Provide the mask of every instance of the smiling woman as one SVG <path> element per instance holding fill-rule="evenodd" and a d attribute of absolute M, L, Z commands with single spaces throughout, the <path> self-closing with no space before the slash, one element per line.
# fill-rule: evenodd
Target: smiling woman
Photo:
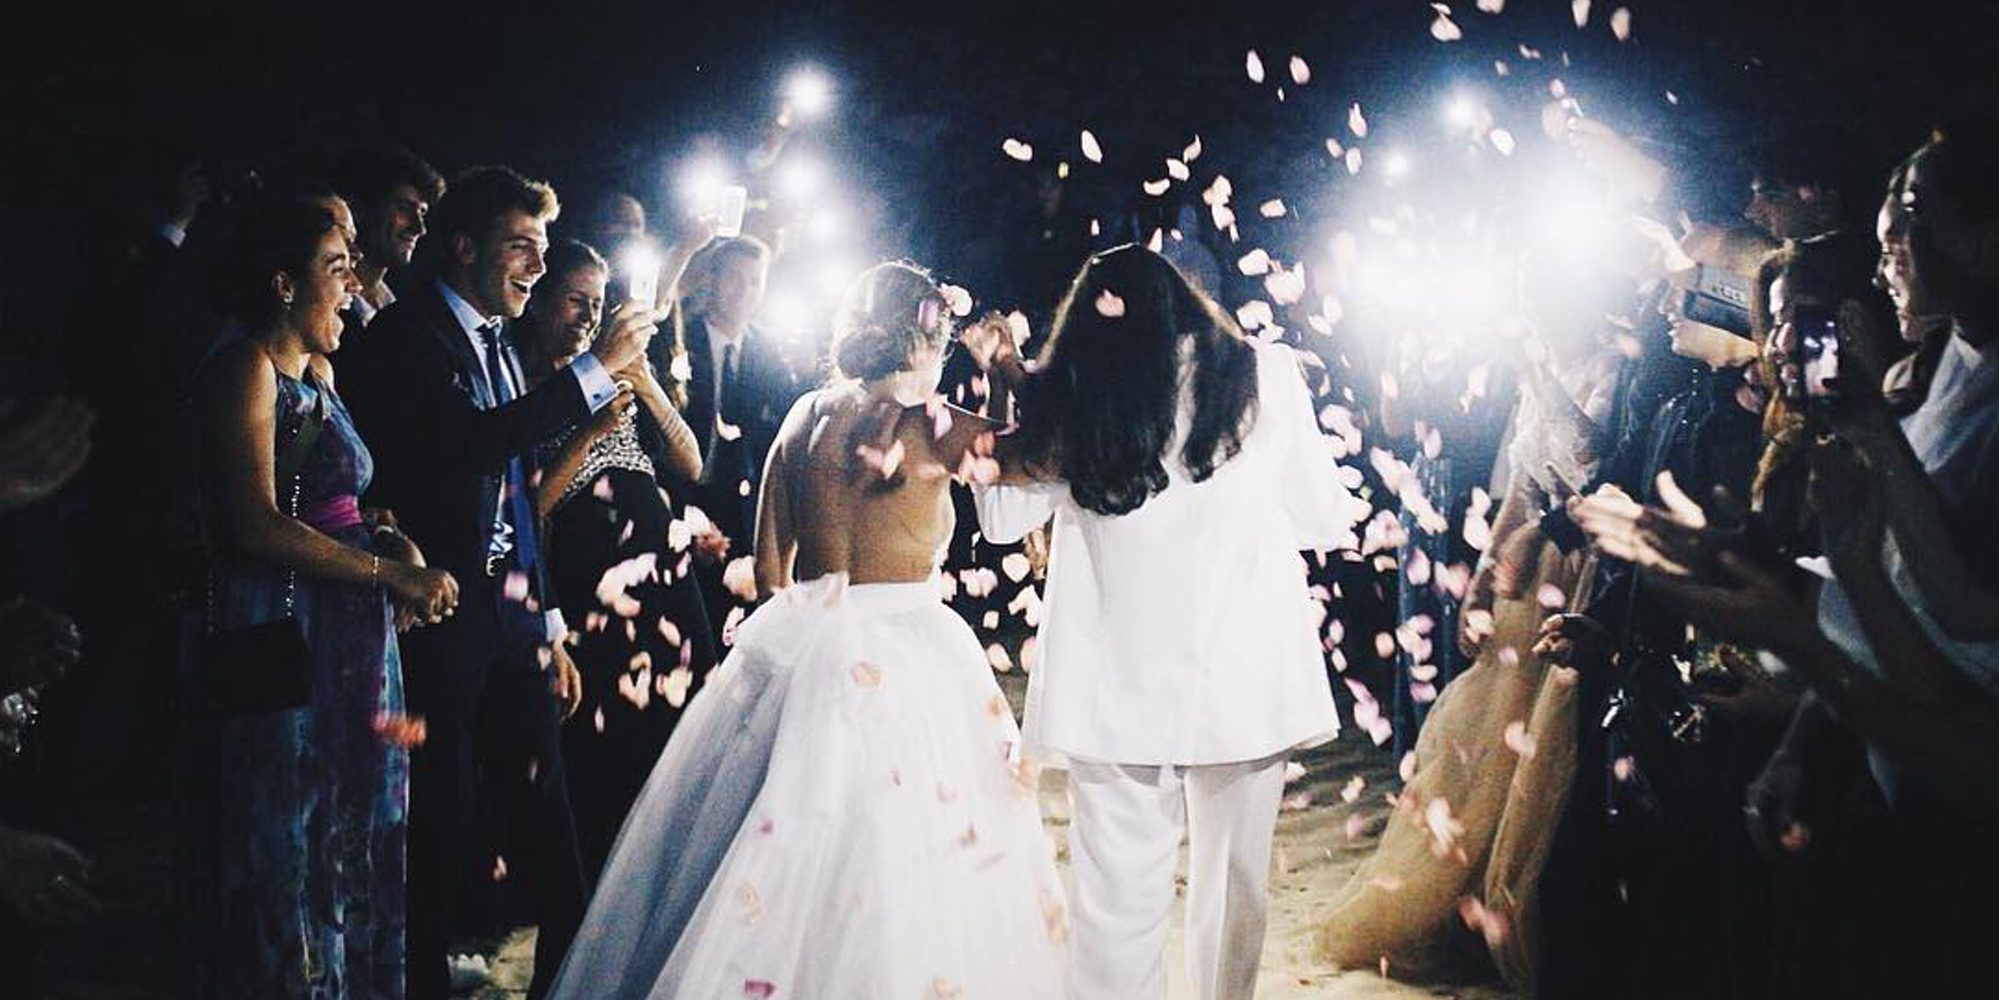
<path fill-rule="evenodd" d="M 404 711 L 396 611 L 433 620 L 451 613 L 457 598 L 452 576 L 428 567 L 406 538 L 370 531 L 356 503 L 372 477 L 373 461 L 333 388 L 326 356 L 339 346 L 342 310 L 357 289 L 343 216 L 318 199 L 279 199 L 253 207 L 238 230 L 231 307 L 250 333 L 215 354 L 204 371 L 202 438 L 210 560 L 205 641 L 190 674 L 192 700 L 210 718 L 195 738 L 198 775 L 204 776 L 189 838 L 214 867 L 188 873 L 205 945 L 198 960 L 205 996 L 401 995 L 403 969 L 403 852 L 408 763 L 406 749 L 381 734 Z M 342 913 L 369 913 L 368 921 L 341 920 Z"/>

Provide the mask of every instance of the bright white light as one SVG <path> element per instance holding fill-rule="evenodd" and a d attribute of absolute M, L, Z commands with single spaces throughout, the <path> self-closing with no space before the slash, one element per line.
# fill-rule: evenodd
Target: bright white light
<path fill-rule="evenodd" d="M 808 159 L 789 157 L 778 171 L 777 182 L 782 193 L 787 197 L 795 199 L 808 199 L 819 191 L 825 176 L 819 163 Z"/>
<path fill-rule="evenodd" d="M 1399 178 L 1408 174 L 1412 166 L 1411 161 L 1407 154 L 1400 150 L 1393 150 L 1387 154 L 1382 163 L 1382 168 L 1388 178 Z"/>
<path fill-rule="evenodd" d="M 688 210 L 697 215 L 712 214 L 717 210 L 724 190 L 731 182 L 730 172 L 721 164 L 713 160 L 703 159 L 691 162 L 682 168 L 676 180 L 676 190 Z"/>
<path fill-rule="evenodd" d="M 1461 93 L 1453 96 L 1447 103 L 1445 110 L 1445 116 L 1448 123 L 1456 128 L 1469 129 L 1476 125 L 1479 117 L 1479 106 L 1470 95 Z"/>
<path fill-rule="evenodd" d="M 803 67 L 794 71 L 787 79 L 783 88 L 783 96 L 794 113 L 803 120 L 811 120 L 824 114 L 831 106 L 833 95 L 832 83 L 822 72 L 812 67 Z"/>
<path fill-rule="evenodd" d="M 763 316 L 766 328 L 781 335 L 794 336 L 808 329 L 811 322 L 811 314 L 804 300 L 785 289 L 773 288 L 768 291 L 763 304 Z"/>
<path fill-rule="evenodd" d="M 837 207 L 829 205 L 816 209 L 806 221 L 806 234 L 814 241 L 823 243 L 835 241 L 845 229 L 847 221 L 843 212 Z"/>
<path fill-rule="evenodd" d="M 861 268 L 851 261 L 840 259 L 831 259 L 819 266 L 816 277 L 818 289 L 829 296 L 837 296 L 844 292 L 849 284 L 860 272 Z"/>

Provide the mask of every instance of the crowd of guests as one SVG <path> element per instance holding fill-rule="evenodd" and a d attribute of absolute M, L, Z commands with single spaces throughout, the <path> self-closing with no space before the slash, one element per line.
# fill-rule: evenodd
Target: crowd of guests
<path fill-rule="evenodd" d="M 79 346 L 125 357 L 81 399 L 10 392 L 4 469 L 8 509 L 73 496 L 54 520 L 84 528 L 67 551 L 86 554 L 76 588 L 30 588 L 6 607 L 7 737 L 47 755 L 95 707 L 150 693 L 149 719 L 107 719 L 105 757 L 151 740 L 170 791 L 173 894 L 185 969 L 166 978 L 200 996 L 442 996 L 482 980 L 485 959 L 447 954 L 452 942 L 528 922 L 540 927 L 536 994 L 554 974 L 629 805 L 751 596 L 727 568 L 747 561 L 764 451 L 808 374 L 787 368 L 753 327 L 772 253 L 755 236 L 714 237 L 712 222 L 696 220 L 643 280 L 658 290 L 641 302 L 606 258 L 648 237 L 632 198 L 608 196 L 576 230 L 617 245 L 549 238 L 561 207 L 552 188 L 502 167 L 471 168 L 450 182 L 409 150 L 383 145 L 333 153 L 265 175 L 258 190 L 222 196 L 197 170 L 185 173 L 171 217 L 128 247 L 117 287 L 149 310 L 114 342 Z M 61 807 L 42 806 L 3 828 L 7 917 L 38 925 L 84 926 L 100 910 L 89 859 L 65 842 L 27 829 L 68 826 Z M 85 769 L 63 803 L 112 794 Z M 81 658 L 86 633 L 94 669 L 66 686 L 55 682 Z M 117 588 L 120 608 L 77 599 L 97 586 Z M 79 351 L 70 375 L 108 365 Z"/>
<path fill-rule="evenodd" d="M 198 996 L 444 995 L 479 978 L 451 942 L 474 928 L 537 924 L 536 995 L 555 975 L 628 809 L 749 603 L 759 476 L 789 406 L 816 379 L 754 325 L 774 254 L 764 242 L 689 221 L 642 280 L 611 262 L 649 235 L 643 207 L 622 194 L 588 205 L 572 231 L 553 189 L 502 167 L 476 167 L 449 181 L 407 149 L 364 147 L 272 171 L 258 192 L 225 191 L 193 170 L 162 227 L 132 243 L 112 286 L 138 319 L 70 346 L 71 397 L 9 385 L 0 407 L 0 509 L 20 532 L 60 521 L 66 578 L 10 584 L 0 615 L 0 749 L 18 749 L 39 705 L 57 721 L 34 731 L 85 800 L 140 772 L 172 783 L 175 894 L 189 959 L 177 979 Z M 1991 119 L 1943 125 L 1893 171 L 1799 139 L 1762 158 L 1741 220 L 1641 229 L 1640 251 L 1565 269 L 1524 267 L 1520 306 L 1534 345 L 1510 373 L 1521 399 L 1492 475 L 1490 541 L 1465 587 L 1418 586 L 1397 620 L 1434 605 L 1439 671 L 1398 682 L 1410 763 L 1382 844 L 1336 901 L 1320 942 L 1332 964 L 1420 976 L 1476 952 L 1521 989 L 1545 996 L 1757 996 L 1991 989 L 1995 822 L 1995 215 Z M 0 824 L 0 900 L 10 919 L 45 928 L 100 918 L 91 860 L 56 835 L 74 816 L 10 812 Z M 1672 214 L 1675 175 L 1599 125 L 1575 121 L 1571 143 L 1590 160 L 1640 175 L 1647 215 Z M 1413 530 L 1404 551 L 1443 565 L 1453 531 Z M 1487 461 L 1419 471 L 1462 494 Z M 1410 681 L 1442 691 L 1427 717 L 1406 700 Z M 93 671 L 64 683 L 88 638 Z"/>
<path fill-rule="evenodd" d="M 1630 185 L 1640 220 L 1630 252 L 1605 251 L 1549 288 L 1547 269 L 1524 267 L 1522 311 L 1532 344 L 1515 368 L 1521 399 L 1494 477 L 1491 538 L 1450 622 L 1467 670 L 1444 688 L 1415 742 L 1390 824 L 1319 933 L 1323 958 L 1419 978 L 1488 963 L 1521 990 L 1544 997 L 1950 995 L 1992 990 L 1995 923 L 1995 367 L 1995 133 L 1991 116 L 1941 125 L 1899 165 L 1860 163 L 1854 142 L 1806 133 L 1782 137 L 1758 160 L 1742 217 L 1670 228 L 1655 221 L 1684 208 L 1675 169 L 1591 121 L 1569 123 L 1571 147 Z"/>

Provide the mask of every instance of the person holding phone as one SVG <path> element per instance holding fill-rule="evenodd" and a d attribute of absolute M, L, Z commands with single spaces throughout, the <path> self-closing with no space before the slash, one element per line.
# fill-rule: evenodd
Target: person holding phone
<path fill-rule="evenodd" d="M 771 257 L 770 247 L 754 237 L 719 238 L 694 257 L 679 285 L 673 342 L 661 337 L 650 353 L 656 379 L 671 392 L 685 393 L 684 415 L 699 444 L 703 470 L 689 502 L 704 513 L 714 529 L 698 538 L 698 577 L 719 629 L 736 601 L 722 581 L 723 559 L 750 556 L 761 472 L 785 413 L 804 388 L 800 376 L 787 365 L 776 346 L 754 323 L 763 304 Z"/>
<path fill-rule="evenodd" d="M 536 511 L 546 522 L 556 598 L 568 619 L 582 624 L 571 645 L 582 683 L 582 705 L 564 726 L 564 749 L 587 884 L 596 882 L 622 821 L 685 708 L 717 661 L 708 616 L 692 573 L 688 538 L 674 536 L 673 494 L 700 478 L 701 457 L 693 434 L 643 361 L 615 374 L 632 390 L 637 405 L 614 407 L 543 449 L 543 476 L 535 492 Z M 519 344 L 529 385 L 539 385 L 611 327 L 652 322 L 641 297 L 603 313 L 610 266 L 595 250 L 579 241 L 561 240 L 553 244 L 546 258 L 549 271 L 529 301 Z M 604 580 L 624 580 L 607 591 Z M 645 570 L 621 576 L 621 567 Z"/>

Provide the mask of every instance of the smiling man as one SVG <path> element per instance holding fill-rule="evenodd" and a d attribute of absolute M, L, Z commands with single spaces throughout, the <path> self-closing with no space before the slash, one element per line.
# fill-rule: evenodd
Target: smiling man
<path fill-rule="evenodd" d="M 583 882 L 559 739 L 561 717 L 580 697 L 575 671 L 563 649 L 564 624 L 554 607 L 530 501 L 535 446 L 583 420 L 618 395 L 610 374 L 642 360 L 654 327 L 638 322 L 615 324 L 573 363 L 529 391 L 504 326 L 520 316 L 545 267 L 546 229 L 559 207 L 553 190 L 502 167 L 478 167 L 458 177 L 429 220 L 439 276 L 386 308 L 340 360 L 341 388 L 377 463 L 369 505 L 390 508 L 430 559 L 460 581 L 462 600 L 456 618 L 408 633 L 402 645 L 407 704 L 426 721 L 427 740 L 412 755 L 409 825 L 409 996 L 431 999 L 447 995 L 446 936 L 451 923 L 455 876 L 481 846 L 472 839 L 479 773 L 496 789 L 518 867 L 532 869 L 539 938 L 535 995 L 555 971 L 584 909 Z"/>
<path fill-rule="evenodd" d="M 385 145 L 357 149 L 342 159 L 336 184 L 357 218 L 361 257 L 356 269 L 362 288 L 353 308 L 353 316 L 363 327 L 396 298 L 387 280 L 390 271 L 408 266 L 426 230 L 429 208 L 440 200 L 445 190 L 445 180 L 425 161 L 401 146 Z"/>

